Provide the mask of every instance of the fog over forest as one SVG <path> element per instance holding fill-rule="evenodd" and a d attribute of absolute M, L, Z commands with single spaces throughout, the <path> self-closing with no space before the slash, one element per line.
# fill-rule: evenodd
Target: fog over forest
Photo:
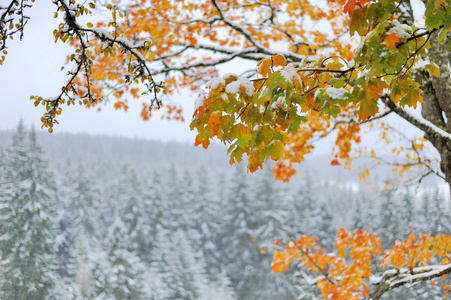
<path fill-rule="evenodd" d="M 371 180 L 358 181 L 359 172 L 348 172 L 328 164 L 328 157 L 314 156 L 302 164 L 290 183 L 275 181 L 269 164 L 254 174 L 247 174 L 244 166 L 229 166 L 225 147 L 214 145 L 208 151 L 185 144 L 80 134 L 43 134 L 19 124 L 15 131 L 0 131 L 0 249 L 2 253 L 1 278 L 1 299 L 223 299 L 320 299 L 311 274 L 293 268 L 283 273 L 272 273 L 270 269 L 275 239 L 285 240 L 305 234 L 315 235 L 325 250 L 332 251 L 337 230 L 341 227 L 366 229 L 376 233 L 387 248 L 398 239 L 406 239 L 410 232 L 434 234 L 451 231 L 451 214 L 449 201 L 435 180 L 427 180 L 418 188 L 383 189 L 391 175 L 387 167 L 376 170 Z M 443 299 L 441 287 L 430 287 L 427 281 L 412 288 L 401 288 L 384 295 L 384 299 Z"/>

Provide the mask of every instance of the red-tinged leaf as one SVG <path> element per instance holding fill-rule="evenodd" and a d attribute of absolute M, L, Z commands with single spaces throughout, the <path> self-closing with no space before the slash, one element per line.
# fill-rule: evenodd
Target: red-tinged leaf
<path fill-rule="evenodd" d="M 367 2 L 364 0 L 348 0 L 348 1 L 345 5 L 343 10 L 345 14 L 347 14 L 351 15 L 354 11 L 356 6 L 357 6 L 360 8 L 362 8 L 364 3 Z"/>
<path fill-rule="evenodd" d="M 220 116 L 216 113 L 211 113 L 208 120 L 208 124 L 213 131 L 214 135 L 217 135 L 218 133 L 218 128 L 217 126 L 220 122 Z"/>
<path fill-rule="evenodd" d="M 198 116 L 199 120 L 203 120 L 202 119 L 205 113 L 205 108 L 204 106 L 200 106 L 197 111 L 198 111 Z"/>
<path fill-rule="evenodd" d="M 340 165 L 340 162 L 336 159 L 335 159 L 331 161 L 331 165 L 334 166 Z"/>
<path fill-rule="evenodd" d="M 383 42 L 387 45 L 388 48 L 394 49 L 396 46 L 396 42 L 397 44 L 400 40 L 396 34 L 397 33 L 393 33 L 391 34 L 385 38 Z"/>

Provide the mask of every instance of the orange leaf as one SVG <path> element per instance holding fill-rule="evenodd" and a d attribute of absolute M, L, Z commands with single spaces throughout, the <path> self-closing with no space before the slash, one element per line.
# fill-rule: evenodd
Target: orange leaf
<path fill-rule="evenodd" d="M 362 8 L 364 3 L 367 1 L 363 0 L 348 0 L 348 1 L 345 5 L 343 10 L 345 14 L 349 14 L 350 15 L 354 12 L 355 8 L 355 6 L 359 6 L 357 7 Z"/>
<path fill-rule="evenodd" d="M 276 66 L 286 66 L 287 64 L 287 63 L 284 56 L 280 54 L 279 54 L 277 55 L 276 55 L 272 57 L 272 61 L 274 65 L 274 66 L 278 67 Z"/>
<path fill-rule="evenodd" d="M 388 48 L 390 48 L 394 49 L 396 46 L 396 42 L 397 44 L 400 40 L 396 34 L 397 33 L 393 33 L 391 34 L 385 38 L 383 42 L 387 45 Z"/>

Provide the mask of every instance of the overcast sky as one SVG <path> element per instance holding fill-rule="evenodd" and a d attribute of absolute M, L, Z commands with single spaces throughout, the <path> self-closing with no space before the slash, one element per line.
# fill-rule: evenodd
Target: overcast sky
<path fill-rule="evenodd" d="M 29 99 L 31 95 L 39 95 L 43 97 L 54 97 L 66 81 L 65 71 L 60 72 L 61 67 L 65 64 L 67 54 L 71 53 L 71 49 L 60 42 L 55 45 L 52 32 L 58 26 L 59 22 L 53 18 L 54 5 L 49 1 L 36 1 L 28 13 L 31 18 L 25 29 L 25 35 L 21 42 L 16 35 L 14 41 L 8 41 L 8 54 L 3 66 L 0 66 L 0 129 L 10 129 L 15 128 L 21 116 L 28 127 L 32 124 L 39 129 L 41 125 L 40 118 L 44 111 L 44 107 L 34 107 L 33 102 Z M 102 111 L 98 112 L 94 109 L 86 109 L 81 107 L 63 106 L 63 114 L 57 118 L 60 124 L 54 126 L 54 132 L 82 132 L 96 134 L 103 134 L 154 139 L 165 141 L 173 140 L 194 142 L 195 132 L 189 131 L 189 121 L 193 113 L 195 94 L 187 91 L 187 95 L 174 96 L 175 102 L 183 104 L 186 118 L 186 122 L 162 121 L 156 116 L 146 123 L 139 118 L 140 103 L 131 103 L 129 112 L 115 111 L 111 105 L 102 107 Z"/>
<path fill-rule="evenodd" d="M 39 129 L 41 125 L 40 118 L 44 111 L 44 107 L 34 107 L 33 101 L 29 100 L 31 95 L 39 95 L 43 97 L 54 97 L 67 80 L 66 71 L 60 71 L 61 67 L 65 65 L 66 56 L 74 50 L 59 42 L 55 45 L 52 33 L 60 22 L 53 18 L 54 6 L 49 0 L 35 2 L 32 8 L 28 10 L 28 14 L 31 18 L 25 29 L 25 35 L 21 42 L 16 35 L 15 41 L 8 41 L 8 53 L 4 65 L 0 67 L 0 129 L 10 129 L 15 128 L 21 116 L 27 126 L 33 125 Z M 150 121 L 145 122 L 140 119 L 139 115 L 141 103 L 134 105 L 132 101 L 128 112 L 113 110 L 112 105 L 102 106 L 102 111 L 98 112 L 94 109 L 87 109 L 77 106 L 63 106 L 63 114 L 57 118 L 60 124 L 54 126 L 54 132 L 66 132 L 98 134 L 155 139 L 165 141 L 180 141 L 194 143 L 196 132 L 189 130 L 189 122 L 193 113 L 194 103 L 197 94 L 188 91 L 183 95 L 174 96 L 174 101 L 183 105 L 186 120 L 184 123 L 175 121 L 163 121 L 157 116 L 153 116 Z M 221 74 L 231 72 L 240 73 L 246 64 L 236 62 L 227 66 L 221 67 Z M 326 141 L 322 141 L 317 147 L 315 153 L 326 153 L 330 154 L 332 137 Z M 369 139 L 374 143 L 374 136 Z"/>

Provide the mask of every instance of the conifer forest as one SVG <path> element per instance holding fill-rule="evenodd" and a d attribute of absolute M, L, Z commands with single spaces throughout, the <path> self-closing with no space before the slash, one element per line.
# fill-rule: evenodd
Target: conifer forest
<path fill-rule="evenodd" d="M 1 154 L 0 159 L 0 247 L 2 251 L 2 299 L 224 299 L 321 299 L 314 285 L 315 278 L 307 271 L 291 267 L 289 271 L 281 273 L 270 272 L 275 240 L 287 240 L 307 233 L 316 236 L 325 250 L 332 250 L 339 227 L 366 229 L 377 233 L 383 245 L 391 245 L 398 239 L 406 239 L 410 232 L 435 234 L 449 231 L 451 224 L 449 200 L 434 182 L 416 189 L 382 189 L 382 181 L 350 181 L 345 172 L 322 177 L 309 167 L 299 171 L 300 175 L 288 183 L 276 181 L 270 167 L 251 175 L 241 167 L 227 167 L 227 159 L 221 149 L 205 151 L 188 145 L 98 136 L 59 134 L 49 137 L 30 130 L 20 123 L 14 132 L 0 131 Z M 426 282 L 407 288 L 400 288 L 385 294 L 383 299 L 443 299 L 443 289 Z"/>

